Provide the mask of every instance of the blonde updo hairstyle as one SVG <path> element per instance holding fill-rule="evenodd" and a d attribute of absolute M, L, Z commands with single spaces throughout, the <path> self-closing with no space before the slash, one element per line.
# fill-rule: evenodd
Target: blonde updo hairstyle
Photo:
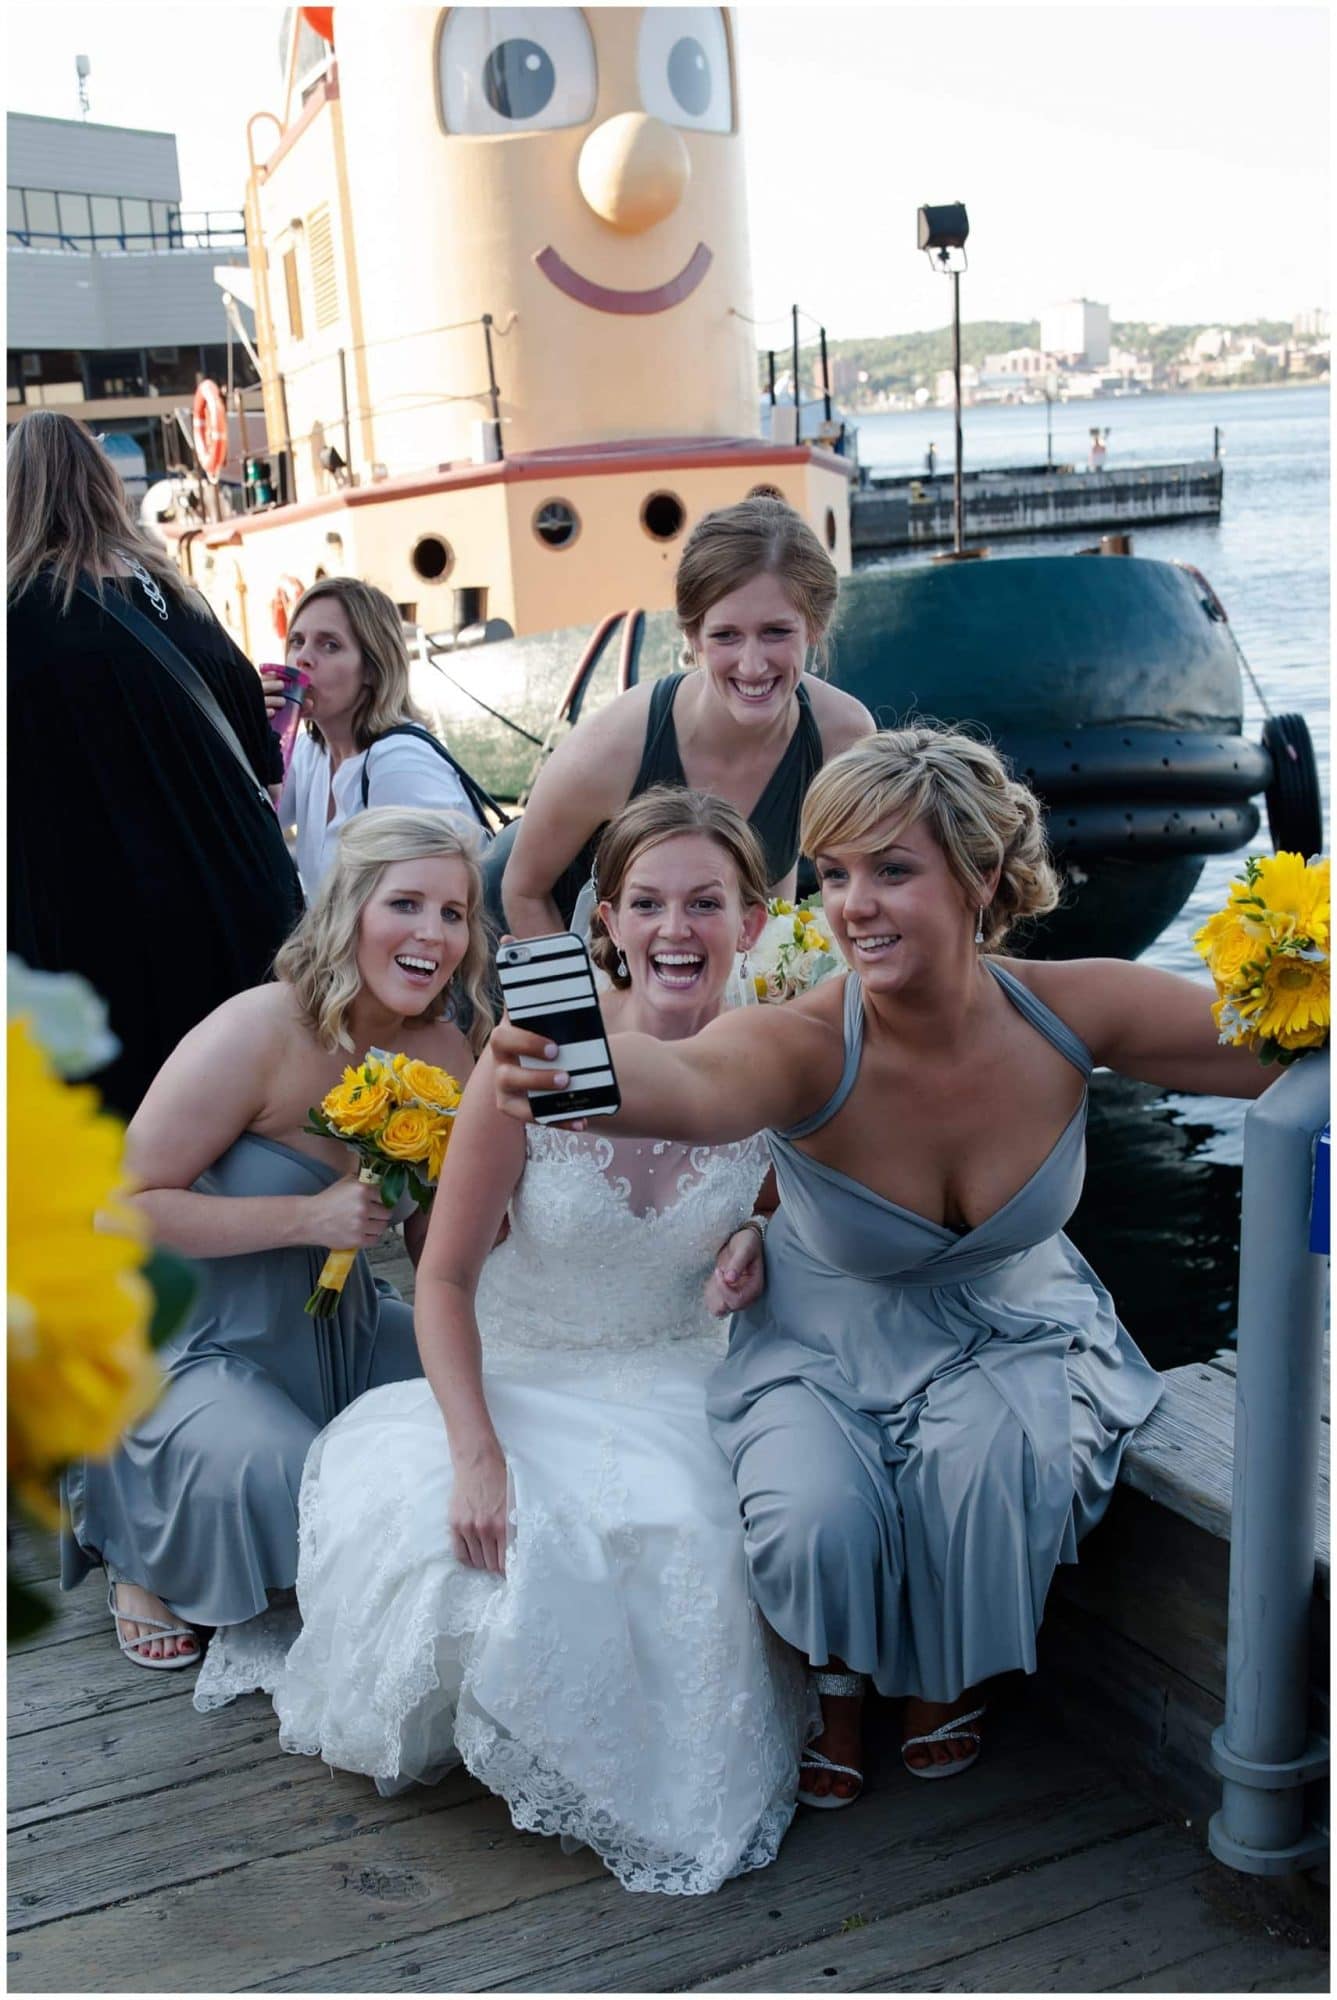
<path fill-rule="evenodd" d="M 432 1020 L 450 1017 L 453 993 L 466 997 L 472 1013 L 466 1037 L 475 1055 L 482 1052 L 494 1019 L 488 992 L 489 938 L 484 912 L 482 878 L 474 846 L 452 815 L 424 808 L 384 807 L 368 809 L 347 821 L 339 835 L 336 856 L 315 899 L 275 958 L 275 976 L 290 985 L 313 1033 L 326 1049 L 354 1049 L 346 1021 L 361 986 L 357 957 L 360 918 L 388 866 L 420 859 L 457 858 L 463 862 L 468 882 L 468 946 L 454 977 L 418 1018 Z"/>
<path fill-rule="evenodd" d="M 809 524 L 783 498 L 755 495 L 703 515 L 686 538 L 675 577 L 675 610 L 685 641 L 683 665 L 693 665 L 702 621 L 720 600 L 762 574 L 775 574 L 805 624 L 815 667 L 824 670 L 828 661 L 827 635 L 836 610 L 839 578 L 834 564 Z"/>
<path fill-rule="evenodd" d="M 1028 787 L 1012 778 L 997 751 L 988 742 L 919 719 L 909 726 L 868 735 L 823 766 L 806 793 L 799 836 L 804 854 L 877 851 L 914 823 L 923 822 L 935 838 L 970 906 L 983 907 L 983 949 L 997 949 L 1015 923 L 1053 911 L 1059 901 L 1059 883 L 1048 850 L 1039 802 Z M 1000 871 L 995 894 L 986 900 L 986 880 L 996 870 Z"/>
<path fill-rule="evenodd" d="M 426 726 L 426 718 L 409 697 L 410 662 L 398 608 L 385 592 L 354 577 L 338 576 L 321 579 L 304 592 L 291 613 L 289 634 L 309 610 L 323 599 L 338 602 L 344 610 L 352 636 L 361 653 L 365 684 L 350 721 L 356 750 L 364 751 L 396 724 L 407 721 Z M 307 717 L 306 728 L 319 744 L 325 741 L 315 721 Z"/>
<path fill-rule="evenodd" d="M 723 849 L 735 871 L 743 907 L 766 906 L 768 890 L 764 855 L 752 827 L 735 808 L 715 796 L 687 788 L 658 785 L 632 799 L 605 828 L 597 848 L 594 878 L 598 899 L 617 906 L 632 863 L 648 849 L 681 835 L 701 834 Z M 619 967 L 617 947 L 596 910 L 590 922 L 591 958 L 618 990 L 626 990 L 631 984 L 629 974 Z"/>

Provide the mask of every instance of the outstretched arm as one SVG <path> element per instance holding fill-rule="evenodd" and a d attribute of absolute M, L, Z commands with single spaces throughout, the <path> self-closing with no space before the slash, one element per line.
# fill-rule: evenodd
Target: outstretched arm
<path fill-rule="evenodd" d="M 715 1144 L 739 1140 L 769 1127 L 785 1128 L 818 1109 L 836 1087 L 842 1056 L 839 1030 L 792 1005 L 730 1011 L 687 1040 L 666 1043 L 646 1034 L 618 1034 L 609 1039 L 623 1108 L 599 1126 L 639 1135 Z M 513 1119 L 532 1120 L 529 1091 L 567 1088 L 566 1072 L 520 1067 L 522 1056 L 541 1062 L 556 1053 L 555 1045 L 502 1019 L 490 1042 L 497 1106 Z"/>
<path fill-rule="evenodd" d="M 1095 959 L 1066 962 L 1011 962 L 1011 967 L 1088 1045 L 1096 1063 L 1129 1077 L 1179 1091 L 1246 1098 L 1260 1096 L 1278 1072 L 1264 1068 L 1250 1050 L 1221 1045 L 1211 1008 L 1214 993 L 1210 984 L 1136 963 Z"/>
<path fill-rule="evenodd" d="M 594 832 L 620 809 L 630 793 L 639 758 L 647 698 L 638 690 L 615 700 L 610 707 L 583 724 L 559 745 L 541 771 L 521 820 L 502 881 L 502 899 L 508 925 L 514 936 L 522 938 L 559 932 L 564 926 L 551 892 L 555 883 Z"/>

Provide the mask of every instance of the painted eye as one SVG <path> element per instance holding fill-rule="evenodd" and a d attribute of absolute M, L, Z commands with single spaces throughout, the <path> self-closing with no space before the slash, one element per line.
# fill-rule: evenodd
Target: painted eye
<path fill-rule="evenodd" d="M 485 134 L 552 129 L 583 124 L 593 118 L 597 79 L 593 44 L 582 10 L 569 7 L 456 7 L 448 11 L 439 41 L 438 78 L 443 123 L 453 133 Z"/>
<path fill-rule="evenodd" d="M 706 7 L 647 7 L 643 13 L 636 66 L 644 110 L 680 128 L 729 133 L 734 128 L 729 48 L 722 9 Z"/>

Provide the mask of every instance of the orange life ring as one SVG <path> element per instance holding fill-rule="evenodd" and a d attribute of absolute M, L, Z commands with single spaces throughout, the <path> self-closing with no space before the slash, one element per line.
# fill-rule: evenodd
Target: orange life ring
<path fill-rule="evenodd" d="M 280 641 L 286 640 L 293 611 L 304 592 L 305 586 L 292 574 L 283 574 L 278 580 L 271 604 L 271 613 L 275 633 Z"/>
<path fill-rule="evenodd" d="M 334 42 L 333 15 L 334 11 L 332 6 L 302 6 L 299 11 L 310 27 L 328 44 L 332 46 Z"/>
<path fill-rule="evenodd" d="M 204 378 L 197 387 L 193 401 L 193 434 L 196 451 L 203 471 L 208 479 L 216 481 L 228 457 L 229 445 L 226 409 L 221 389 L 212 379 Z"/>

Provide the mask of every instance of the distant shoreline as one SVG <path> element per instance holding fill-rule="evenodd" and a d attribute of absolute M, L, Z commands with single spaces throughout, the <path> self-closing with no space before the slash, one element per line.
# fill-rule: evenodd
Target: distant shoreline
<path fill-rule="evenodd" d="M 1134 395 L 1103 394 L 1055 400 L 1054 408 L 1068 410 L 1099 404 L 1143 402 L 1157 398 L 1190 397 L 1212 394 L 1259 392 L 1269 393 L 1332 388 L 1329 375 L 1296 382 L 1209 382 L 1201 385 L 1163 386 Z M 931 403 L 894 408 L 868 404 L 847 403 L 843 406 L 851 418 L 917 415 L 938 411 L 951 412 L 951 404 Z M 1026 403 L 990 401 L 963 405 L 963 414 L 982 410 L 1011 408 L 1033 410 L 1044 407 L 1044 398 L 1039 398 Z"/>

